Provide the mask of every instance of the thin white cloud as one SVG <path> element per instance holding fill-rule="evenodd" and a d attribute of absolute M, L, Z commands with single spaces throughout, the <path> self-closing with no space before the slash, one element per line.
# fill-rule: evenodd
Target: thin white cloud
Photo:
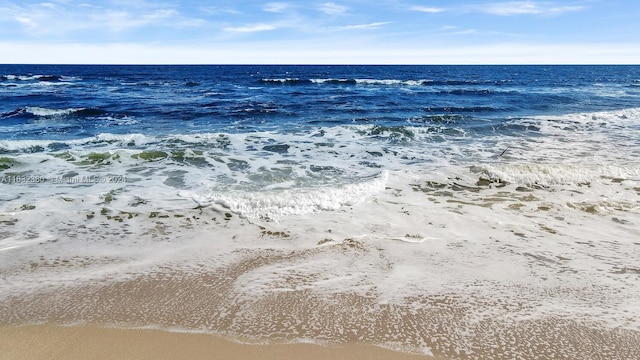
<path fill-rule="evenodd" d="M 425 6 L 414 6 L 410 8 L 410 10 L 415 11 L 429 13 L 435 14 L 436 13 L 444 12 L 446 10 L 442 8 L 429 7 Z"/>
<path fill-rule="evenodd" d="M 334 3 L 335 2 L 327 2 L 318 6 L 318 10 L 328 15 L 336 16 L 338 15 L 342 15 L 347 12 L 348 8 L 348 7 Z"/>
<path fill-rule="evenodd" d="M 242 13 L 240 11 L 236 9 L 231 7 L 209 6 L 205 6 L 203 7 L 199 7 L 198 10 L 202 13 L 209 15 L 225 15 L 229 14 L 234 15 L 238 15 Z"/>
<path fill-rule="evenodd" d="M 559 6 L 554 3 L 548 2 L 520 1 L 512 1 L 508 2 L 489 3 L 477 6 L 474 6 L 474 10 L 494 15 L 504 16 L 523 15 L 559 15 L 563 13 L 579 11 L 585 8 L 582 6 Z"/>
<path fill-rule="evenodd" d="M 290 7 L 290 4 L 283 2 L 271 2 L 264 5 L 263 9 L 264 11 L 274 13 L 279 13 L 284 11 Z"/>
<path fill-rule="evenodd" d="M 476 29 L 466 29 L 455 26 L 447 25 L 443 26 L 434 32 L 441 35 L 450 36 L 463 35 L 476 34 L 478 33 Z"/>
<path fill-rule="evenodd" d="M 373 29 L 392 23 L 390 22 L 375 22 L 373 23 L 365 24 L 349 25 L 341 27 L 341 29 L 349 30 L 360 29 Z"/>
<path fill-rule="evenodd" d="M 251 33 L 258 32 L 269 31 L 277 29 L 277 27 L 273 25 L 269 24 L 253 24 L 255 25 L 250 25 L 235 27 L 226 27 L 223 29 L 225 32 L 236 33 Z"/>
<path fill-rule="evenodd" d="M 159 24 L 166 25 L 170 23 L 175 26 L 198 26 L 202 21 L 194 20 L 189 20 L 181 19 L 179 14 L 174 10 L 162 9 L 140 14 L 136 14 L 126 11 L 108 11 L 98 14 L 92 14 L 89 18 L 92 24 L 99 24 L 113 31 L 124 31 L 128 29 L 155 25 Z"/>
<path fill-rule="evenodd" d="M 77 5 L 58 1 L 58 3 L 42 3 L 26 5 L 14 5 L 0 8 L 0 20 L 15 22 L 21 26 L 32 36 L 54 35 L 58 36 L 80 31 L 113 32 L 120 32 L 132 29 L 151 26 L 184 27 L 201 26 L 205 24 L 204 20 L 198 18 L 186 17 L 173 8 L 164 6 L 137 8 L 133 11 L 125 8 L 113 9 L 95 5 L 90 5 L 85 3 Z"/>

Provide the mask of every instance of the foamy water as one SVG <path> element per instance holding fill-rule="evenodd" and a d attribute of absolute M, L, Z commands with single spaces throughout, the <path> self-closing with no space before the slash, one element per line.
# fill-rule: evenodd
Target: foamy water
<path fill-rule="evenodd" d="M 402 126 L 354 121 L 293 126 L 289 122 L 241 131 L 244 119 L 237 119 L 236 127 L 208 125 L 210 131 L 139 131 L 146 120 L 137 114 L 119 114 L 90 103 L 53 107 L 39 104 L 4 113 L 5 128 L 38 135 L 0 138 L 0 323 L 13 324 L 41 322 L 81 322 L 216 333 L 244 341 L 313 341 L 321 343 L 366 342 L 402 350 L 458 358 L 580 358 L 631 358 L 638 352 L 640 320 L 639 276 L 640 240 L 640 111 L 637 107 L 580 112 L 512 115 L 495 120 L 463 114 L 396 115 L 406 119 Z M 433 91 L 432 86 L 462 87 L 488 85 L 488 81 L 465 82 L 335 76 L 257 78 L 254 85 L 282 86 L 268 91 L 301 91 L 300 87 L 337 86 L 332 91 Z M 250 116 L 265 116 L 279 104 L 254 99 Z M 38 82 L 37 75 L 7 78 L 4 82 Z M 206 99 L 221 94 L 191 85 Z M 237 99 L 228 103 L 225 111 L 237 112 Z M 86 76 L 74 75 L 69 81 L 81 82 Z M 73 125 L 73 136 L 60 134 Z"/>

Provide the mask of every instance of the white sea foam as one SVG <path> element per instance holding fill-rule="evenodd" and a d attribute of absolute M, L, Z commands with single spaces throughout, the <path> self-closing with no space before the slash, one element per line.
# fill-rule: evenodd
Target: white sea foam
<path fill-rule="evenodd" d="M 38 107 L 26 107 L 25 110 L 30 113 L 36 116 L 48 117 L 49 116 L 61 116 L 68 115 L 80 111 L 85 110 L 85 108 L 77 108 L 57 109 L 53 109 Z"/>
<path fill-rule="evenodd" d="M 214 191 L 204 197 L 193 193 L 191 197 L 199 204 L 215 204 L 243 216 L 253 219 L 269 219 L 277 221 L 292 215 L 312 214 L 322 211 L 335 211 L 344 206 L 351 206 L 383 190 L 388 175 L 384 173 L 375 179 L 359 183 L 346 185 L 335 188 L 322 188 L 310 190 L 290 190 L 247 193 L 218 193 Z"/>
<path fill-rule="evenodd" d="M 141 134 L 120 134 L 104 133 L 96 135 L 95 140 L 103 142 L 116 142 L 122 144 L 127 144 L 131 143 L 135 144 L 139 146 L 147 144 L 154 143 L 158 141 L 156 138 L 149 136 Z"/>
<path fill-rule="evenodd" d="M 419 86 L 427 84 L 431 81 L 427 80 L 410 80 L 388 79 L 355 79 L 356 84 L 371 85 L 396 85 L 415 86 Z"/>
<path fill-rule="evenodd" d="M 355 84 L 355 80 L 351 80 L 346 78 L 318 78 L 316 79 L 310 79 L 311 82 L 316 84 L 335 83 L 347 83 L 354 82 Z"/>
<path fill-rule="evenodd" d="M 262 82 L 271 83 L 283 83 L 298 82 L 301 80 L 298 78 L 270 78 L 268 79 L 266 78 L 261 80 Z"/>
<path fill-rule="evenodd" d="M 16 80 L 25 81 L 30 81 L 39 79 L 43 75 L 17 75 L 9 74 L 11 75 L 6 75 L 6 77 L 7 79 L 12 81 Z"/>
<path fill-rule="evenodd" d="M 596 181 L 610 181 L 614 179 L 640 181 L 640 165 L 636 166 L 596 166 L 564 164 L 501 164 L 485 164 L 472 167 L 472 171 L 479 173 L 483 176 L 490 180 L 496 181 L 500 181 L 531 186 L 532 185 L 549 186 L 565 184 L 589 184 Z"/>

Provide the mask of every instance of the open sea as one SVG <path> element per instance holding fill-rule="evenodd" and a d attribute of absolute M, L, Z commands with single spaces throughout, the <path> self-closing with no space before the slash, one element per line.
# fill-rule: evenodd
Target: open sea
<path fill-rule="evenodd" d="M 210 333 L 245 342 L 310 342 L 336 344 L 357 341 L 404 351 L 453 358 L 530 358 L 638 359 L 640 344 L 640 66 L 84 66 L 0 65 L 0 324 L 81 323 Z"/>

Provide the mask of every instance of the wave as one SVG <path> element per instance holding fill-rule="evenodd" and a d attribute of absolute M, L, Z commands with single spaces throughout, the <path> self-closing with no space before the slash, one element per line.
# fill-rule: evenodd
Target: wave
<path fill-rule="evenodd" d="M 199 204 L 206 206 L 220 207 L 253 220 L 277 221 L 288 216 L 310 214 L 325 211 L 337 211 L 343 206 L 353 205 L 385 189 L 388 177 L 388 173 L 384 172 L 379 176 L 363 182 L 336 187 L 310 190 L 289 190 L 266 192 L 262 191 L 258 192 L 227 194 L 213 191 L 206 195 L 186 194 Z"/>
<path fill-rule="evenodd" d="M 590 166 L 559 164 L 528 164 L 491 164 L 475 165 L 470 168 L 472 172 L 480 174 L 480 178 L 498 183 L 509 183 L 527 186 L 539 186 L 546 187 L 558 185 L 588 185 L 594 182 L 605 180 L 610 182 L 613 178 L 617 181 L 631 180 L 636 181 L 640 181 L 640 166 Z"/>
<path fill-rule="evenodd" d="M 18 116 L 39 117 L 47 118 L 50 117 L 64 117 L 68 116 L 85 117 L 98 116 L 103 115 L 107 112 L 98 108 L 73 108 L 59 109 L 31 106 L 27 106 L 27 107 L 14 110 L 6 113 L 0 114 L 0 119 Z"/>
<path fill-rule="evenodd" d="M 92 142 L 90 143 L 101 142 L 112 143 L 133 144 L 137 146 L 144 145 L 157 142 L 159 140 L 154 137 L 141 134 L 119 134 L 104 133 L 96 135 L 94 138 L 85 139 L 87 143 Z"/>
<path fill-rule="evenodd" d="M 307 83 L 311 83 L 311 80 L 307 79 L 291 78 L 276 78 L 272 79 L 268 78 L 262 78 L 264 79 L 260 79 L 260 82 L 268 84 L 296 84 Z"/>
<path fill-rule="evenodd" d="M 634 127 L 640 126 L 640 108 L 628 108 L 618 110 L 564 114 L 560 115 L 546 115 L 536 116 L 518 119 L 518 123 L 522 125 L 532 125 L 539 128 L 543 131 L 550 134 L 566 134 L 567 131 L 587 131 L 592 130 L 601 131 L 607 129 L 625 129 L 632 132 Z"/>
<path fill-rule="evenodd" d="M 77 77 L 61 75 L 35 75 L 31 74 L 27 75 L 16 75 L 10 74 L 8 75 L 0 75 L 0 81 L 5 81 L 16 82 L 20 81 L 27 82 L 69 82 L 74 81 L 81 80 L 81 78 Z"/>
<path fill-rule="evenodd" d="M 85 110 L 85 108 L 76 108 L 58 109 L 54 109 L 39 107 L 25 107 L 25 112 L 33 115 L 42 117 L 59 116 L 63 116 L 68 115 L 79 112 Z"/>
<path fill-rule="evenodd" d="M 471 80 L 441 80 L 419 79 L 383 79 L 361 78 L 355 78 L 351 79 L 345 78 L 311 78 L 307 79 L 303 78 L 263 78 L 258 81 L 264 84 L 269 84 L 280 85 L 284 84 L 289 85 L 323 84 L 340 85 L 372 85 L 395 86 L 408 86 L 412 87 L 423 86 L 445 86 L 478 85 L 490 85 L 488 84 L 498 85 L 507 83 L 507 81 L 499 81 L 489 80 L 485 81 Z"/>
<path fill-rule="evenodd" d="M 358 82 L 354 79 L 340 79 L 329 78 L 325 79 L 310 79 L 311 82 L 315 84 L 355 84 Z"/>
<path fill-rule="evenodd" d="M 421 110 L 425 112 L 441 114 L 471 113 L 484 112 L 490 112 L 488 113 L 499 111 L 503 109 L 489 106 L 482 106 L 460 107 L 452 106 L 450 107 L 432 107 L 422 108 Z"/>
<path fill-rule="evenodd" d="M 68 140 L 63 141 L 59 140 L 0 140 L 0 153 L 15 152 L 23 152 L 32 153 L 34 149 L 42 149 L 39 151 L 44 151 L 48 149 L 52 151 L 56 151 L 60 148 L 79 147 L 88 147 L 87 151 L 91 150 L 91 146 L 107 144 L 114 144 L 124 146 L 129 146 L 133 145 L 138 146 L 159 142 L 157 138 L 141 134 L 120 134 L 102 133 L 95 136 L 85 138 Z"/>

